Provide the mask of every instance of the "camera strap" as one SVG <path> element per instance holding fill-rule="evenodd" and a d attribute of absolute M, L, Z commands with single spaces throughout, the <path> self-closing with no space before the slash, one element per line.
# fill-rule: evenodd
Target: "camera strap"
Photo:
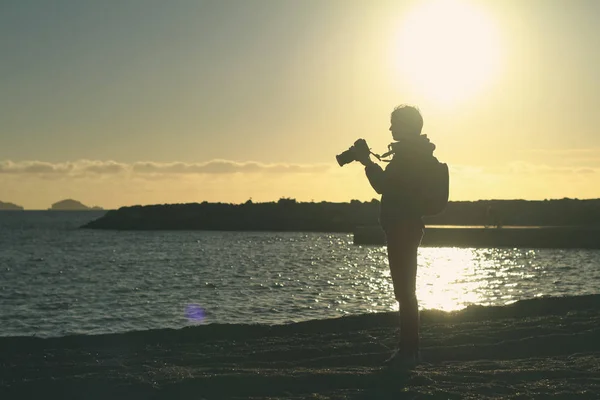
<path fill-rule="evenodd" d="M 395 149 L 393 149 L 393 144 L 389 144 L 388 146 L 388 150 L 390 150 L 382 155 L 379 155 L 375 153 L 371 152 L 371 154 L 375 156 L 379 161 L 385 162 L 389 162 L 392 160 L 390 159 L 383 159 L 390 156 L 394 154 L 395 153 Z"/>

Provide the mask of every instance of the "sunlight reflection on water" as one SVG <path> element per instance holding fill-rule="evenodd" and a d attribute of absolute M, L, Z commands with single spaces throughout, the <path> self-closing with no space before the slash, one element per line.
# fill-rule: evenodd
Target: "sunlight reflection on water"
<path fill-rule="evenodd" d="M 420 252 L 420 268 L 418 272 L 418 278 L 417 295 L 420 301 L 421 308 L 451 311 L 463 308 L 469 304 L 484 304 L 489 297 L 486 291 L 487 280 L 481 277 L 489 269 L 495 268 L 494 261 L 483 259 L 476 249 L 442 248 L 422 248 Z"/>
<path fill-rule="evenodd" d="M 561 250 L 444 248 L 427 247 L 419 249 L 419 265 L 417 275 L 417 295 L 421 309 L 436 309 L 446 311 L 460 310 L 471 304 L 488 305 L 507 305 L 524 298 L 547 296 L 583 294 L 561 290 L 556 284 L 561 281 L 545 279 L 549 270 L 558 267 L 566 268 L 564 261 L 558 265 L 547 265 L 547 254 L 562 253 L 565 258 L 577 252 Z M 387 268 L 380 276 L 378 285 L 372 284 L 371 289 L 377 287 L 381 290 L 393 292 L 389 270 Z M 566 277 L 571 281 L 575 281 L 580 288 L 586 286 L 584 280 L 576 275 Z M 366 247 L 367 252 L 377 254 L 379 258 L 386 248 L 380 247 L 372 248 Z M 389 309 L 398 310 L 397 304 L 392 298 L 389 303 Z M 600 290 L 599 282 L 595 279 L 591 292 Z M 600 265 L 600 259 L 595 259 L 593 264 Z M 387 258 L 379 260 L 387 266 Z M 600 252 L 595 253 L 600 256 Z"/>

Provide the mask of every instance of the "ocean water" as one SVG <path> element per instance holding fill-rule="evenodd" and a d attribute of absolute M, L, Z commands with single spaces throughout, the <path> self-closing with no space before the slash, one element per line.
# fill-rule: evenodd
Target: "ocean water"
<path fill-rule="evenodd" d="M 385 249 L 381 246 L 354 246 L 350 234 L 180 231 L 156 231 L 132 232 L 81 230 L 79 226 L 100 216 L 103 212 L 0 212 L 0 336 L 60 336 L 72 334 L 94 334 L 163 328 L 179 328 L 195 324 L 226 323 L 253 323 L 278 324 L 392 310 L 396 309 Z M 600 250 L 420 248 L 417 290 L 421 309 L 459 310 L 470 304 L 505 305 L 519 300 L 545 296 L 568 296 L 600 293 Z"/>

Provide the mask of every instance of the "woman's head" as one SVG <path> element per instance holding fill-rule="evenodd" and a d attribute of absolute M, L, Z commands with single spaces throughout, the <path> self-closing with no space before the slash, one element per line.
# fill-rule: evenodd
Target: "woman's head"
<path fill-rule="evenodd" d="M 419 110 L 415 107 L 407 105 L 401 105 L 396 107 L 391 114 L 391 124 L 389 129 L 391 132 L 394 140 L 399 140 L 402 138 L 408 138 L 418 136 L 421 134 L 423 123 L 423 119 Z"/>

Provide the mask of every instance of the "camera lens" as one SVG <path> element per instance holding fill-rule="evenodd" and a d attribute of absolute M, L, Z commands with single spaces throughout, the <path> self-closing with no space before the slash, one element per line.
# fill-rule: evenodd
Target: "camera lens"
<path fill-rule="evenodd" d="M 356 160 L 355 157 L 354 152 L 352 148 L 349 149 L 336 156 L 336 159 L 339 165 L 343 166 L 347 164 Z"/>

